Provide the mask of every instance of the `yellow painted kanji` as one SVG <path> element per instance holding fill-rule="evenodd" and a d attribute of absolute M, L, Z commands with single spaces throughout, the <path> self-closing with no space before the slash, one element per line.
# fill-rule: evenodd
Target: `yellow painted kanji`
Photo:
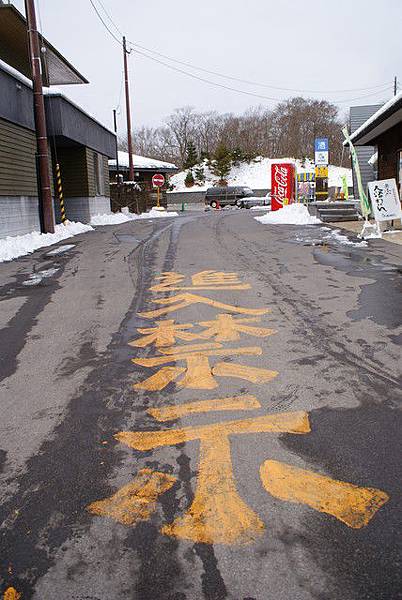
<path fill-rule="evenodd" d="M 199 325 L 206 328 L 206 331 L 201 332 L 198 337 L 206 339 L 215 338 L 215 342 L 232 341 L 237 341 L 241 338 L 240 334 L 242 333 L 256 337 L 267 337 L 276 333 L 276 330 L 259 327 L 252 327 L 245 324 L 259 322 L 262 320 L 257 317 L 252 317 L 236 319 L 231 314 L 219 314 L 214 321 L 210 321 L 200 322 Z"/>
<path fill-rule="evenodd" d="M 128 344 L 135 347 L 145 347 L 154 343 L 156 347 L 171 346 L 179 339 L 185 341 L 192 341 L 200 338 L 200 334 L 189 333 L 187 330 L 193 328 L 193 324 L 176 324 L 174 320 L 167 320 L 156 323 L 156 327 L 148 328 L 139 328 L 138 331 L 145 337 L 134 340 Z"/>
<path fill-rule="evenodd" d="M 21 594 L 17 592 L 17 591 L 14 587 L 10 587 L 4 592 L 3 599 L 4 600 L 18 600 L 21 598 Z"/>
<path fill-rule="evenodd" d="M 263 354 L 260 347 L 244 347 L 227 349 L 222 347 L 222 344 L 214 343 L 197 344 L 158 349 L 161 355 L 151 358 L 138 358 L 132 359 L 133 363 L 146 367 L 162 366 L 159 371 L 142 382 L 135 384 L 133 388 L 151 391 L 157 391 L 162 389 L 170 383 L 179 379 L 177 383 L 181 387 L 196 389 L 214 389 L 219 386 L 215 380 L 215 376 L 228 377 L 237 377 L 257 384 L 270 381 L 277 376 L 279 372 L 231 363 L 218 362 L 215 366 L 211 367 L 209 361 L 210 357 L 222 357 L 246 355 L 256 356 Z M 163 367 L 168 364 L 173 362 L 177 363 L 182 361 L 186 362 L 186 367 Z"/>
<path fill-rule="evenodd" d="M 155 278 L 161 282 L 154 285 L 149 290 L 156 292 L 160 292 L 186 290 L 191 290 L 195 291 L 200 290 L 243 290 L 250 289 L 250 284 L 242 283 L 239 279 L 238 274 L 234 273 L 228 273 L 211 270 L 206 270 L 192 276 L 192 286 L 185 286 L 179 285 L 185 280 L 185 276 L 174 272 L 165 272 Z"/>
<path fill-rule="evenodd" d="M 96 515 L 109 517 L 125 525 L 133 525 L 140 521 L 148 520 L 156 508 L 156 502 L 159 497 L 173 486 L 177 479 L 170 475 L 148 469 L 142 469 L 138 474 L 134 481 L 122 488 L 108 499 L 94 502 L 87 507 L 88 511 Z"/>
<path fill-rule="evenodd" d="M 209 298 L 186 292 L 166 298 L 155 299 L 151 302 L 162 306 L 162 308 L 139 313 L 139 316 L 146 318 L 154 319 L 159 317 L 196 304 L 204 304 L 230 313 L 250 315 L 262 315 L 271 312 L 270 309 L 254 309 L 235 306 L 223 303 Z"/>
<path fill-rule="evenodd" d="M 219 399 L 215 399 L 198 401 L 183 404 L 157 408 L 151 408 L 146 411 L 157 420 L 163 422 L 178 419 L 189 415 L 209 412 L 230 411 L 257 409 L 261 407 L 260 403 L 253 395 L 238 396 Z"/>
<path fill-rule="evenodd" d="M 172 430 L 133 432 L 121 432 L 115 436 L 117 440 L 137 450 L 146 451 L 159 447 L 169 446 L 200 440 L 200 457 L 196 489 L 193 502 L 184 515 L 162 528 L 162 532 L 168 535 L 200 543 L 217 544 L 246 544 L 252 542 L 263 533 L 265 526 L 259 517 L 238 494 L 233 472 L 229 437 L 235 435 L 270 432 L 271 433 L 283 433 L 304 434 L 310 431 L 308 416 L 305 412 L 277 413 L 276 414 L 203 426 Z"/>
<path fill-rule="evenodd" d="M 260 472 L 262 481 L 265 488 L 271 495 L 285 501 L 305 504 L 320 512 L 330 514 L 350 527 L 357 529 L 366 526 L 378 510 L 389 500 L 389 496 L 383 491 L 373 488 L 366 488 L 335 480 L 319 474 L 275 461 L 269 459 L 261 467 Z"/>

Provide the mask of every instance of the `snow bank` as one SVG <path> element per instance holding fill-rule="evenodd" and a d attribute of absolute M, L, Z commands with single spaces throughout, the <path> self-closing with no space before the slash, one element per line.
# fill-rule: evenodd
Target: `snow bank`
<path fill-rule="evenodd" d="M 227 178 L 228 186 L 247 186 L 254 190 L 259 189 L 271 189 L 271 163 L 292 163 L 296 164 L 298 173 L 314 173 L 315 169 L 314 161 L 308 160 L 303 161 L 290 158 L 284 158 L 272 159 L 265 157 L 258 157 L 249 162 L 242 162 L 236 166 L 232 166 L 231 171 Z M 185 187 L 185 178 L 187 174 L 187 170 L 178 173 L 170 178 L 169 183 L 174 186 L 174 192 L 191 192 L 204 191 L 215 184 L 218 178 L 211 172 L 206 161 L 201 164 L 204 170 L 205 180 L 205 184 L 201 186 L 195 185 L 189 188 Z M 349 188 L 353 185 L 352 178 L 352 170 L 347 168 L 340 167 L 333 165 L 329 165 L 328 182 L 329 187 L 342 187 L 342 175 L 346 175 Z"/>
<path fill-rule="evenodd" d="M 302 204 L 291 204 L 276 211 L 270 212 L 265 215 L 258 217 L 253 217 L 262 224 L 275 224 L 298 225 L 316 224 L 321 223 L 320 219 L 310 215 L 307 208 Z"/>
<path fill-rule="evenodd" d="M 22 256 L 27 255 L 40 248 L 50 246 L 70 237 L 93 230 L 93 228 L 89 225 L 77 222 L 70 222 L 66 225 L 56 225 L 54 234 L 42 234 L 38 232 L 33 232 L 25 235 L 13 237 L 9 236 L 4 239 L 0 239 L 0 262 L 9 261 Z"/>
<path fill-rule="evenodd" d="M 92 217 L 91 221 L 91 225 L 95 226 L 114 225 L 142 219 L 165 218 L 169 218 L 178 216 L 178 212 L 172 212 L 162 211 L 151 209 L 149 212 L 138 215 L 134 213 L 120 213 L 96 215 Z"/>

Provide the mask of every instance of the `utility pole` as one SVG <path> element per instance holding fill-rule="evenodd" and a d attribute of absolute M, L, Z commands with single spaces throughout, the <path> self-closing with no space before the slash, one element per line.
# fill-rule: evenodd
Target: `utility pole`
<path fill-rule="evenodd" d="M 38 187 L 39 205 L 41 213 L 41 223 L 42 233 L 54 233 L 54 221 L 53 206 L 49 168 L 49 159 L 47 133 L 45 112 L 42 83 L 41 54 L 36 18 L 34 0 L 25 0 L 25 4 L 31 68 L 32 72 L 35 126 L 37 143 L 37 153 Z"/>
<path fill-rule="evenodd" d="M 394 79 L 394 96 L 398 95 L 397 94 L 397 76 L 395 76 Z"/>
<path fill-rule="evenodd" d="M 117 183 L 120 183 L 120 172 L 119 163 L 118 148 L 117 127 L 117 113 L 116 109 L 113 110 L 114 124 L 114 130 L 116 137 L 116 179 Z"/>
<path fill-rule="evenodd" d="M 125 84 L 126 109 L 127 121 L 127 139 L 129 159 L 129 180 L 134 182 L 134 167 L 133 160 L 132 137 L 131 114 L 131 110 L 129 90 L 128 62 L 127 57 L 126 39 L 124 35 L 123 40 L 124 68 Z"/>

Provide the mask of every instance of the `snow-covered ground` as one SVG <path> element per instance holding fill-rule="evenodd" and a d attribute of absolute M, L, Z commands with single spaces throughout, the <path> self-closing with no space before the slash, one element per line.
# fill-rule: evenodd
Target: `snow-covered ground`
<path fill-rule="evenodd" d="M 33 232 L 25 235 L 12 237 L 10 236 L 0 240 L 0 262 L 9 261 L 22 256 L 27 255 L 40 248 L 50 246 L 70 237 L 93 230 L 91 225 L 80 223 L 71 222 L 66 225 L 56 225 L 54 234 L 42 234 L 39 232 Z"/>
<path fill-rule="evenodd" d="M 149 212 L 138 215 L 133 213 L 120 213 L 97 215 L 93 216 L 91 220 L 91 225 L 96 226 L 113 225 L 143 219 L 165 218 L 169 218 L 178 216 L 178 212 L 158 211 L 160 210 L 151 209 Z"/>
<path fill-rule="evenodd" d="M 264 157 L 258 157 L 250 162 L 242 162 L 237 166 L 233 166 L 227 180 L 229 186 L 247 186 L 253 189 L 271 189 L 271 164 L 289 162 L 296 163 L 298 173 L 313 173 L 315 166 L 312 160 L 303 161 L 290 158 L 272 159 Z M 187 171 L 180 172 L 170 178 L 170 182 L 174 187 L 174 192 L 185 192 L 204 191 L 215 184 L 218 179 L 209 169 L 205 160 L 203 166 L 206 179 L 205 184 L 201 186 L 197 185 L 187 188 L 184 182 Z M 329 187 L 341 187 L 342 183 L 341 176 L 346 174 L 349 188 L 353 185 L 351 169 L 340 167 L 333 165 L 329 165 Z M 193 172 L 195 175 L 195 168 Z"/>
<path fill-rule="evenodd" d="M 323 223 L 316 217 L 309 214 L 307 207 L 302 204 L 292 204 L 275 211 L 269 212 L 265 215 L 254 217 L 257 221 L 263 224 L 275 224 L 298 225 L 306 225 Z"/>

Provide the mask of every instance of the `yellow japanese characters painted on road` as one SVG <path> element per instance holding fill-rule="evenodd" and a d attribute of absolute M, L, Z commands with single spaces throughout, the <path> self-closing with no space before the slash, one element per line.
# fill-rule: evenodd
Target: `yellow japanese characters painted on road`
<path fill-rule="evenodd" d="M 214 321 L 210 321 L 200 322 L 199 325 L 205 327 L 206 331 L 200 333 L 198 337 L 206 339 L 214 338 L 216 342 L 233 341 L 239 341 L 241 333 L 256 337 L 264 338 L 274 334 L 276 330 L 260 327 L 250 326 L 245 324 L 259 322 L 262 320 L 257 317 L 252 317 L 236 319 L 231 314 L 219 314 Z"/>
<path fill-rule="evenodd" d="M 220 399 L 216 399 L 197 401 L 180 405 L 176 405 L 158 408 L 151 408 L 146 411 L 157 420 L 163 422 L 178 419 L 189 415 L 210 412 L 245 410 L 257 409 L 261 407 L 260 403 L 254 396 L 248 395 L 231 397 Z"/>
<path fill-rule="evenodd" d="M 150 287 L 150 291 L 159 292 L 187 290 L 191 290 L 195 291 L 204 290 L 243 290 L 250 289 L 250 284 L 242 283 L 239 279 L 238 274 L 234 273 L 228 273 L 210 270 L 206 270 L 192 276 L 192 286 L 187 286 L 177 285 L 185 281 L 185 276 L 174 272 L 166 272 L 155 278 L 161 282 Z"/>
<path fill-rule="evenodd" d="M 376 512 L 389 500 L 389 496 L 383 491 L 373 488 L 364 488 L 348 483 L 335 480 L 321 475 L 272 460 L 267 460 L 261 467 L 260 473 L 264 487 L 271 495 L 285 501 L 305 504 L 318 511 L 329 514 L 341 521 L 351 528 L 359 529 L 367 525 Z"/>
<path fill-rule="evenodd" d="M 123 432 L 114 436 L 121 442 L 135 449 L 145 451 L 159 447 L 176 445 L 188 441 L 200 440 L 200 458 L 196 490 L 193 502 L 183 517 L 179 517 L 172 523 L 163 527 L 162 533 L 200 543 L 245 544 L 253 541 L 264 531 L 265 525 L 260 519 L 238 494 L 234 479 L 231 457 L 229 436 L 233 435 L 270 432 L 282 432 L 300 434 L 308 433 L 310 429 L 307 413 L 302 412 L 284 413 L 209 425 L 172 430 L 140 432 Z"/>
<path fill-rule="evenodd" d="M 154 343 L 156 347 L 171 346 L 175 343 L 177 339 L 184 341 L 192 341 L 200 338 L 200 335 L 189 332 L 186 330 L 193 328 L 193 324 L 176 324 L 174 320 L 167 320 L 156 323 L 156 327 L 148 328 L 139 328 L 138 331 L 145 337 L 134 340 L 128 344 L 134 347 L 145 347 Z"/>
<path fill-rule="evenodd" d="M 21 594 L 17 592 L 17 590 L 13 587 L 9 587 L 5 592 L 3 596 L 3 600 L 18 600 L 21 598 Z"/>
<path fill-rule="evenodd" d="M 96 515 L 109 517 L 125 525 L 134 525 L 140 521 L 148 520 L 156 508 L 156 502 L 159 497 L 173 486 L 177 479 L 170 475 L 148 469 L 142 469 L 138 474 L 134 481 L 122 488 L 108 499 L 94 502 L 87 507 L 88 511 Z"/>
<path fill-rule="evenodd" d="M 221 357 L 247 355 L 256 356 L 263 354 L 260 347 L 244 347 L 228 349 L 217 343 L 204 343 L 161 349 L 159 350 L 162 356 L 131 359 L 133 363 L 146 367 L 162 366 L 170 363 L 184 361 L 187 367 L 163 367 L 155 374 L 143 381 L 134 385 L 134 388 L 150 391 L 160 390 L 183 375 L 182 379 L 178 381 L 178 386 L 195 389 L 215 389 L 218 385 L 213 376 L 229 377 L 234 376 L 256 383 L 268 382 L 279 374 L 275 371 L 243 365 L 218 362 L 212 369 L 208 360 L 212 357 Z"/>
<path fill-rule="evenodd" d="M 270 309 L 253 309 L 230 305 L 205 297 L 198 295 L 186 292 L 166 298 L 158 299 L 153 300 L 153 303 L 161 305 L 164 307 L 158 309 L 137 313 L 144 318 L 154 319 L 159 317 L 196 304 L 202 304 L 231 313 L 251 315 L 261 315 L 269 313 Z"/>

